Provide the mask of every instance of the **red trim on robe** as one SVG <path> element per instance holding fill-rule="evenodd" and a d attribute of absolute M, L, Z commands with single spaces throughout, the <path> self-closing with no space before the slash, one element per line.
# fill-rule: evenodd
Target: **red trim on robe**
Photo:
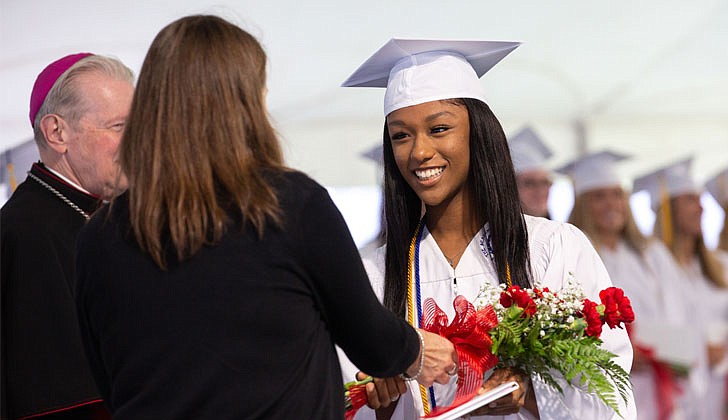
<path fill-rule="evenodd" d="M 98 403 L 103 403 L 103 399 L 96 399 L 61 408 L 55 409 L 18 418 L 18 420 L 30 419 L 57 413 L 74 409 L 93 404 Z"/>

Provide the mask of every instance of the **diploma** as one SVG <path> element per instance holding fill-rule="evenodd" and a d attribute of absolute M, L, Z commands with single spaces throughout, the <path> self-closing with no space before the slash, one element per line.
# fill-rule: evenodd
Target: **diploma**
<path fill-rule="evenodd" d="M 657 322 L 646 322 L 640 321 L 635 323 L 633 332 L 635 342 L 653 349 L 656 359 L 687 370 L 696 365 L 704 349 L 704 338 L 702 338 L 697 328 L 688 328 L 684 326 L 678 326 Z"/>
<path fill-rule="evenodd" d="M 446 411 L 436 416 L 426 418 L 429 420 L 451 420 L 456 419 L 473 411 L 514 391 L 520 387 L 516 382 L 511 381 L 500 385 L 490 390 L 483 394 L 474 396 L 471 400 Z"/>

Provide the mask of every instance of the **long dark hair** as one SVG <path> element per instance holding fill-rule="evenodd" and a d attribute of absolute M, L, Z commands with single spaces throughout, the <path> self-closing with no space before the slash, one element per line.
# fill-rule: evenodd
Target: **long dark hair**
<path fill-rule="evenodd" d="M 531 281 L 527 230 L 521 210 L 515 175 L 505 134 L 499 122 L 488 106 L 481 101 L 467 98 L 451 101 L 468 109 L 470 129 L 470 166 L 468 180 L 472 192 L 475 214 L 479 215 L 483 223 L 488 222 L 494 251 L 496 269 L 500 283 L 506 283 L 508 266 L 514 286 L 530 287 Z M 396 164 L 386 123 L 383 137 L 386 240 L 384 305 L 401 317 L 405 315 L 409 245 L 421 215 L 421 201 L 402 176 Z"/>

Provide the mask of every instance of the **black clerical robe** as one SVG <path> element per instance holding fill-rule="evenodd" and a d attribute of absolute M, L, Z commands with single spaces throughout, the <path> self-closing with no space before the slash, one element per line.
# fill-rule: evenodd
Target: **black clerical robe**
<path fill-rule="evenodd" d="M 92 411 L 90 406 L 100 404 L 100 398 L 87 363 L 80 338 L 73 297 L 74 261 L 73 252 L 77 233 L 86 221 L 84 216 L 36 180 L 29 176 L 16 190 L 0 211 L 1 255 L 1 359 L 0 374 L 1 378 L 2 418 L 18 418 L 45 413 L 75 413 L 70 418 L 84 418 L 79 411 Z M 35 163 L 30 172 L 58 191 L 86 213 L 92 213 L 101 203 L 99 198 L 85 193 L 68 184 L 48 170 L 42 163 Z"/>

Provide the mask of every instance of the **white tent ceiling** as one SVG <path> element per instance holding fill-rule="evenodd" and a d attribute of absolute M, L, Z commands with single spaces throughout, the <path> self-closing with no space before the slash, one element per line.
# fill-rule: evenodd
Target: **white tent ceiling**
<path fill-rule="evenodd" d="M 289 164 L 307 172 L 325 185 L 358 185 L 375 183 L 376 170 L 358 154 L 378 142 L 382 131 L 381 89 L 337 87 L 351 72 L 390 37 L 520 40 L 525 43 L 483 78 L 490 104 L 509 134 L 530 123 L 556 151 L 555 165 L 583 151 L 609 147 L 634 155 L 622 174 L 628 177 L 688 154 L 695 154 L 695 175 L 700 181 L 728 164 L 728 6 L 727 0 L 563 1 L 435 1 L 373 0 L 368 2 L 271 0 L 223 1 L 178 0 L 174 2 L 154 0 L 100 1 L 0 0 L 0 151 L 31 137 L 26 108 L 34 77 L 49 62 L 70 52 L 89 51 L 117 56 L 137 71 L 155 34 L 173 19 L 192 13 L 215 13 L 234 21 L 258 37 L 266 47 L 270 60 L 268 105 L 283 139 Z"/>

